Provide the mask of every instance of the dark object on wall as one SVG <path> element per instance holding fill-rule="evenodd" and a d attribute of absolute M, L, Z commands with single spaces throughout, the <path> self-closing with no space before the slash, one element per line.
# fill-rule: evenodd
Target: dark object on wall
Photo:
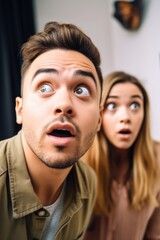
<path fill-rule="evenodd" d="M 140 26 L 142 22 L 143 8 L 143 0 L 133 0 L 131 1 L 115 1 L 114 3 L 115 11 L 114 16 L 122 25 L 125 29 L 130 30 L 137 30 Z"/>
<path fill-rule="evenodd" d="M 20 78 L 21 80 L 20 71 L 21 60 L 20 57 L 20 48 L 23 43 L 28 39 L 30 35 L 34 34 L 35 30 L 34 23 L 34 16 L 33 11 L 32 0 L 7 0 L 1 1 L 0 14 L 0 30 L 1 28 L 0 37 L 0 140 L 9 137 L 13 136 L 21 127 L 16 123 L 15 110 L 15 100 L 16 96 L 20 95 Z"/>

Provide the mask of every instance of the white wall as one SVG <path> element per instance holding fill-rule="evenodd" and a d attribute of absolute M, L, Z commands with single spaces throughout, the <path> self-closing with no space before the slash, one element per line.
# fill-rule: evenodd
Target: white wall
<path fill-rule="evenodd" d="M 80 27 L 86 34 L 90 36 L 92 40 L 98 48 L 100 52 L 102 61 L 102 69 L 103 75 L 115 70 L 123 70 L 135 75 L 143 81 L 150 97 L 151 109 L 152 134 L 155 139 L 160 140 L 160 109 L 159 105 L 160 101 L 160 29 L 160 0 L 145 0 L 146 6 L 145 18 L 141 27 L 138 31 L 130 32 L 124 29 L 116 19 L 112 17 L 114 11 L 113 6 L 113 0 L 83 0 L 79 1 L 73 0 L 34 0 L 37 30 L 38 31 L 42 30 L 45 23 L 49 21 L 55 21 L 73 23 Z"/>
<path fill-rule="evenodd" d="M 103 57 L 102 65 L 105 70 L 107 64 L 107 68 L 111 67 L 111 63 L 107 53 L 110 52 L 109 42 L 110 43 L 108 34 L 109 32 L 107 21 L 108 22 L 107 18 L 109 17 L 107 4 L 106 1 L 108 0 L 79 0 L 81 1 L 73 0 L 34 0 L 35 4 L 35 9 L 37 24 L 37 31 L 42 30 L 45 23 L 52 20 L 55 21 L 66 22 L 75 24 L 81 28 L 85 33 L 90 36 L 92 40 L 99 49 L 101 49 L 101 52 L 104 52 Z"/>

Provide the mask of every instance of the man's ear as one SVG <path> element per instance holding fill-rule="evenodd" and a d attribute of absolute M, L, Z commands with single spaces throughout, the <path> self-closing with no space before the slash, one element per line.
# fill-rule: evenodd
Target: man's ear
<path fill-rule="evenodd" d="M 22 124 L 22 98 L 21 97 L 17 97 L 15 101 L 16 101 L 15 104 L 16 102 L 15 106 L 16 114 L 16 120 L 17 124 Z"/>
<path fill-rule="evenodd" d="M 102 122 L 103 110 L 103 106 L 100 106 L 99 119 L 97 130 L 97 132 L 100 131 Z"/>

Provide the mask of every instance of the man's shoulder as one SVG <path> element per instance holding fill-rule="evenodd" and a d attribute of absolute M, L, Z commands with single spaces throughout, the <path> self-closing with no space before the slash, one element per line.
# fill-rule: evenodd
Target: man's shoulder
<path fill-rule="evenodd" d="M 13 141 L 13 139 L 18 135 L 15 135 L 9 138 L 7 138 L 5 139 L 0 141 L 0 151 L 4 151 L 2 150 L 6 149 L 7 146 L 9 142 Z"/>
<path fill-rule="evenodd" d="M 9 139 L 5 139 L 5 140 L 0 141 L 0 176 L 4 174 L 2 173 L 5 173 L 7 169 L 7 161 L 6 163 L 7 156 L 6 158 L 7 147 Z"/>
<path fill-rule="evenodd" d="M 96 178 L 96 174 L 94 170 L 87 164 L 82 160 L 80 159 L 77 163 L 78 168 L 86 175 L 84 176 L 91 176 L 89 177 L 93 178 L 91 177 Z"/>
<path fill-rule="evenodd" d="M 16 141 L 18 141 L 15 139 L 19 138 L 19 134 L 16 135 L 7 139 L 1 140 L 0 143 L 0 174 L 1 174 L 5 171 L 7 170 L 7 162 L 8 158 L 11 158 L 11 156 L 16 153 L 14 153 L 17 147 Z"/>
<path fill-rule="evenodd" d="M 97 179 L 95 171 L 88 165 L 85 163 L 80 159 L 77 163 L 76 165 L 78 177 L 79 181 L 81 181 L 81 183 L 85 184 L 86 187 L 91 190 L 92 188 L 92 190 L 96 188 L 97 186 Z"/>

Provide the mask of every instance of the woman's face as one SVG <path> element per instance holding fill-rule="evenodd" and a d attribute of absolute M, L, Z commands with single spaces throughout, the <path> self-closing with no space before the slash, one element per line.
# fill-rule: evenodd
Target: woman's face
<path fill-rule="evenodd" d="M 106 137 L 111 143 L 111 144 L 120 149 L 126 149 L 130 148 L 136 139 L 141 127 L 144 117 L 144 100 L 143 95 L 139 88 L 135 85 L 131 83 L 117 83 L 112 87 L 108 96 L 105 103 L 104 113 L 103 117 L 102 126 Z"/>

